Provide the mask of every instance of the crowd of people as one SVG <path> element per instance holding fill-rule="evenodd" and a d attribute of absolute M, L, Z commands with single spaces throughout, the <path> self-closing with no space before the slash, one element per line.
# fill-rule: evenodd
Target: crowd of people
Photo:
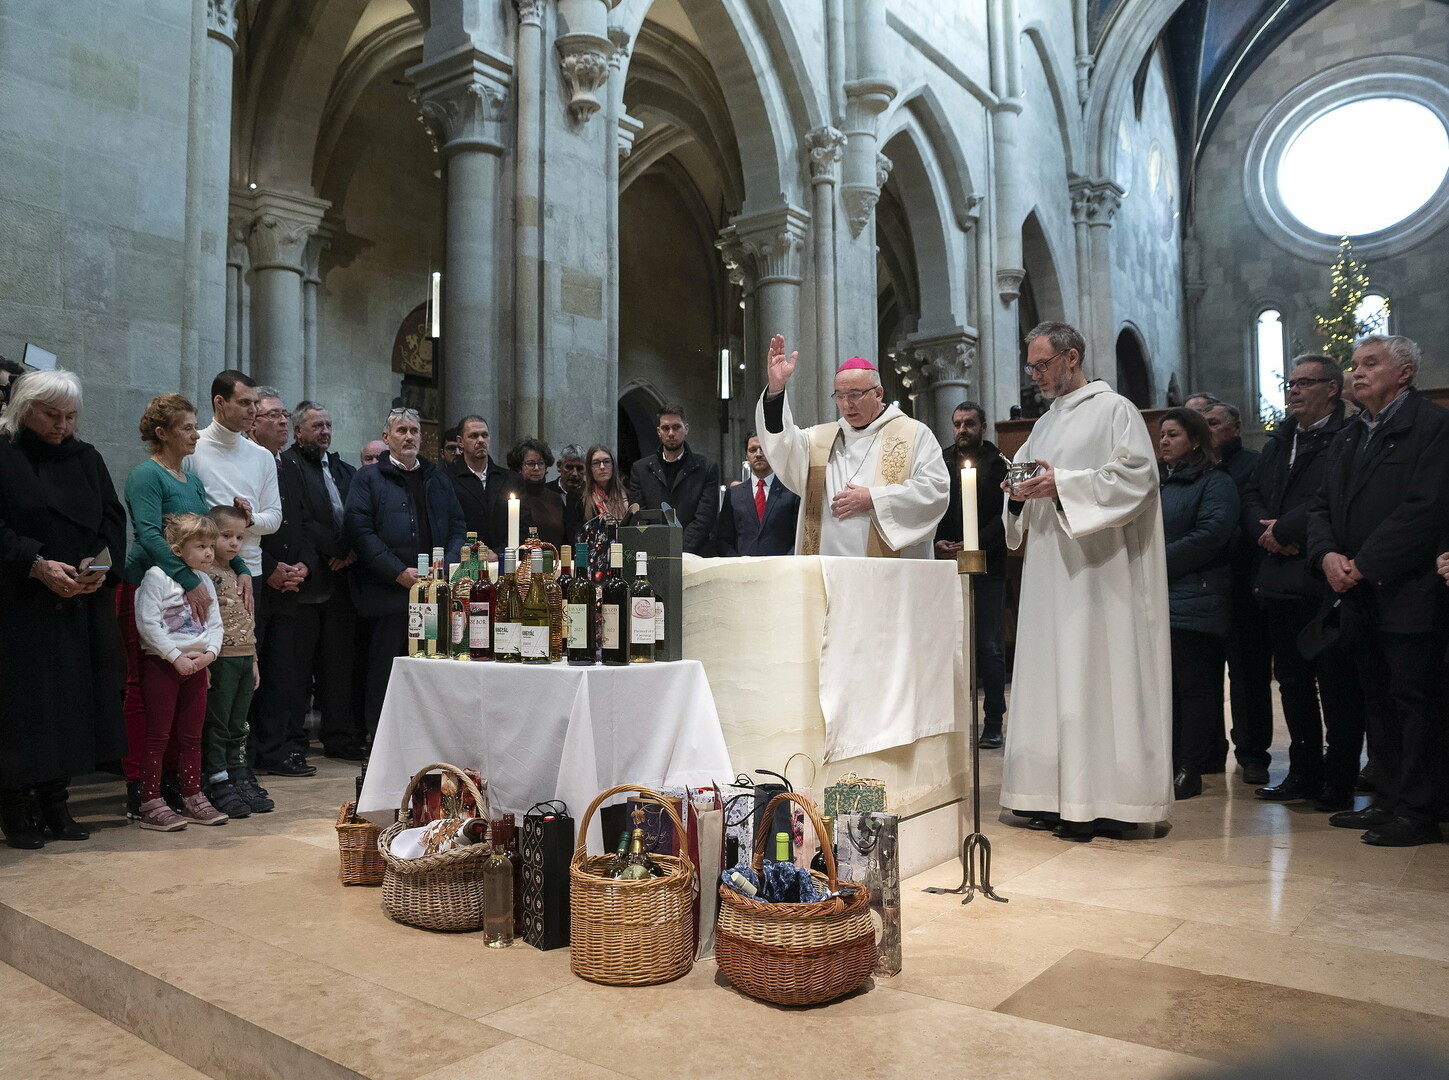
<path fill-rule="evenodd" d="M 392 660 L 406 652 L 408 591 L 418 578 L 417 554 L 439 548 L 456 564 L 469 532 L 495 552 L 507 542 L 509 495 L 521 499 L 523 525 L 559 549 L 574 543 L 596 518 L 619 523 L 640 509 L 672 508 L 695 555 L 870 554 L 953 559 L 962 546 L 961 488 L 944 480 L 968 462 L 979 471 L 977 518 L 987 571 L 976 580 L 976 661 L 984 697 L 983 748 L 1006 747 L 1002 804 L 1067 839 L 1166 817 L 1171 801 L 1200 795 L 1204 776 L 1227 771 L 1223 684 L 1230 685 L 1231 745 L 1244 779 L 1263 801 L 1305 800 L 1374 845 L 1438 841 L 1444 787 L 1441 681 L 1449 635 L 1448 414 L 1414 388 L 1420 352 L 1407 338 L 1373 336 L 1357 343 L 1346 401 L 1344 372 L 1327 356 L 1297 357 L 1287 384 L 1291 415 L 1272 429 L 1262 453 L 1243 448 L 1238 409 L 1206 394 L 1164 413 L 1155 448 L 1137 409 L 1083 372 L 1085 342 L 1071 326 L 1048 322 L 1028 335 L 1027 372 L 1051 405 L 1018 455 L 1037 475 L 1012 484 L 980 403 L 960 403 L 948 447 L 885 401 L 877 369 L 855 357 L 835 373 L 838 423 L 795 428 L 784 393 L 797 358 L 771 343 L 768 386 L 743 449 L 749 477 L 721 490 L 721 467 L 690 447 L 683 408 L 659 409 L 659 448 L 622 475 L 611 448 L 523 438 L 497 463 L 486 418 L 470 414 L 445 433 L 439 462 L 422 456 L 423 423 L 412 408 L 392 408 L 354 466 L 332 449 L 332 415 L 315 400 L 286 407 L 278 391 L 231 370 L 213 379 L 207 427 L 192 402 L 174 392 L 151 400 L 137 425 L 148 454 L 117 493 L 102 457 L 76 434 L 84 394 L 71 372 L 4 373 L 9 403 L 0 418 L 0 679 L 0 824 L 12 848 L 87 837 L 67 809 L 69 777 L 119 759 L 127 784 L 127 815 L 156 832 L 218 824 L 275 808 L 258 778 L 313 776 L 307 715 L 315 703 L 323 754 L 361 761 L 380 716 Z M 1008 549 L 1030 533 L 1018 622 L 1017 681 L 1008 726 L 1003 638 Z M 1271 783 L 1271 680 L 1276 676 L 1289 735 L 1288 773 Z M 1354 788 L 1372 785 L 1371 805 L 1354 810 Z M 1359 773 L 1365 730 L 1371 766 Z"/>

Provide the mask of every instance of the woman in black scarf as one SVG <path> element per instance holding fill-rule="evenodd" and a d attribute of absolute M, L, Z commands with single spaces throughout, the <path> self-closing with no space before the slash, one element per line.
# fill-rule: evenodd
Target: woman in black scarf
<path fill-rule="evenodd" d="M 120 579 L 116 569 L 88 576 L 90 564 L 107 550 L 112 561 L 124 552 L 124 514 L 105 463 L 94 447 L 73 436 L 82 396 L 79 379 L 68 371 L 26 373 L 13 385 L 10 404 L 0 420 L 0 826 L 9 847 L 27 849 L 42 848 L 46 838 L 83 841 L 90 835 L 67 811 L 69 777 L 120 757 L 126 749 L 121 707 L 121 658 L 112 587 Z"/>

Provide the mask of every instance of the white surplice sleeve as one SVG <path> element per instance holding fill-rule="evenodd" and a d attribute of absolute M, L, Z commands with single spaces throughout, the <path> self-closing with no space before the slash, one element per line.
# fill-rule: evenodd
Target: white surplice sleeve
<path fill-rule="evenodd" d="M 940 447 L 928 427 L 921 425 L 916 430 L 911 475 L 904 484 L 875 486 L 870 488 L 875 524 L 891 549 L 898 551 L 934 537 L 936 527 L 948 508 L 950 496 L 950 478 Z"/>
<path fill-rule="evenodd" d="M 1110 420 L 1113 442 L 1111 454 L 1105 464 L 1096 469 L 1054 470 L 1060 506 L 1058 517 L 1066 534 L 1075 540 L 1108 528 L 1122 528 L 1146 509 L 1155 505 L 1159 488 L 1159 472 L 1150 435 L 1139 411 L 1124 398 L 1114 402 Z"/>
<path fill-rule="evenodd" d="M 778 478 L 787 489 L 803 499 L 806 492 L 810 455 L 810 432 L 795 425 L 786 393 L 781 402 L 783 409 L 783 430 L 779 432 L 768 431 L 765 416 L 765 393 L 757 401 L 755 430 L 765 455 Z"/>

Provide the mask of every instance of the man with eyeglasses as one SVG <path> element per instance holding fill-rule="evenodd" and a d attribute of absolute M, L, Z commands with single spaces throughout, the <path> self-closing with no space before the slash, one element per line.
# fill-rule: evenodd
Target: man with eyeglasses
<path fill-rule="evenodd" d="M 1005 522 L 1008 545 L 1019 549 L 1030 535 L 1023 568 L 1013 692 L 1009 707 L 1001 797 L 1002 805 L 1067 841 L 1089 841 L 1098 833 L 1166 819 L 1173 801 L 1167 559 L 1159 497 L 1159 474 L 1153 441 L 1136 405 L 1083 373 L 1085 342 L 1078 330 L 1062 322 L 1044 322 L 1027 334 L 1027 372 L 1051 407 L 1036 422 L 1014 461 L 1038 466 L 1037 475 L 1009 487 Z"/>
<path fill-rule="evenodd" d="M 702 556 L 715 555 L 714 534 L 719 511 L 720 470 L 718 465 L 689 447 L 687 441 L 689 426 L 682 406 L 671 404 L 660 408 L 657 415 L 657 431 L 660 441 L 659 452 L 640 459 L 631 468 L 628 485 L 630 501 L 645 509 L 659 509 L 665 502 L 673 507 L 683 528 L 683 550 Z"/>
<path fill-rule="evenodd" d="M 786 354 L 783 336 L 776 335 L 768 348 L 767 387 L 756 408 L 756 426 L 762 449 L 784 485 L 803 499 L 796 532 L 796 554 L 933 559 L 935 529 L 949 503 L 950 480 L 939 445 L 929 427 L 904 415 L 895 404 L 886 405 L 878 368 L 865 358 L 853 357 L 841 364 L 835 373 L 833 397 L 840 419 L 806 429 L 795 426 L 785 392 L 799 353 Z"/>
<path fill-rule="evenodd" d="M 1298 646 L 1299 635 L 1315 619 L 1329 590 L 1322 578 L 1310 573 L 1307 556 L 1309 509 L 1328 469 L 1332 444 L 1344 428 L 1343 372 L 1328 356 L 1309 354 L 1295 358 L 1286 390 L 1291 415 L 1273 428 L 1243 493 L 1243 528 L 1260 553 L 1251 588 L 1260 621 L 1266 624 L 1285 722 L 1290 738 L 1288 771 L 1275 785 L 1259 787 L 1255 796 L 1268 802 L 1313 801 L 1316 811 L 1333 812 L 1350 808 L 1363 740 L 1363 717 L 1350 657 L 1332 646 L 1307 659 Z"/>

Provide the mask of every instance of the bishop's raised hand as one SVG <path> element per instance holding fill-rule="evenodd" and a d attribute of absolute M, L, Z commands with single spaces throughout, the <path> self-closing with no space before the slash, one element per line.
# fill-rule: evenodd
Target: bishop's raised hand
<path fill-rule="evenodd" d="M 783 392 L 795 368 L 798 357 L 798 351 L 792 352 L 786 358 L 784 337 L 777 334 L 771 340 L 767 356 L 768 394 L 775 395 Z"/>

